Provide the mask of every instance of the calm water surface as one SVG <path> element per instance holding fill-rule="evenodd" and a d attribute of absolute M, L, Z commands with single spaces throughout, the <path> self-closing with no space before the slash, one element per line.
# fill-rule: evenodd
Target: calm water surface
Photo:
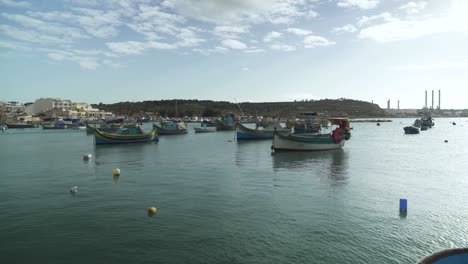
<path fill-rule="evenodd" d="M 353 123 L 354 134 L 343 150 L 306 153 L 270 153 L 271 141 L 233 142 L 234 132 L 197 134 L 161 136 L 159 143 L 129 145 L 93 146 L 93 136 L 86 136 L 84 131 L 44 131 L 40 129 L 9 130 L 0 135 L 0 263 L 148 263 L 413 263 L 434 251 L 454 247 L 466 247 L 468 243 L 468 205 L 466 201 L 468 186 L 468 119 L 437 119 L 435 127 L 418 135 L 403 135 L 403 128 L 415 119 L 396 119 L 379 127 L 374 123 Z M 398 213 L 399 198 L 408 198 L 407 216 Z M 158 214 L 150 219 L 146 214 L 146 209 L 153 206 L 158 208 Z M 111 175 L 114 167 L 121 168 L 121 176 L 116 178 Z M 93 159 L 85 162 L 81 156 L 92 152 Z M 78 194 L 70 195 L 69 188 L 78 185 Z"/>

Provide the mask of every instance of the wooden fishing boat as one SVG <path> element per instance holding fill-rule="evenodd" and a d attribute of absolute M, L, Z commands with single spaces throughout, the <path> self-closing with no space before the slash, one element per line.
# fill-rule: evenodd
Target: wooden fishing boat
<path fill-rule="evenodd" d="M 99 128 L 98 128 L 101 132 L 112 133 L 116 133 L 119 128 L 107 127 L 101 127 Z M 91 124 L 86 124 L 86 133 L 89 134 L 94 134 L 94 129 L 95 131 L 96 127 L 89 125 Z"/>
<path fill-rule="evenodd" d="M 271 123 L 266 127 L 262 129 L 258 128 L 254 129 L 249 128 L 239 123 L 240 124 L 237 124 L 236 132 L 236 136 L 237 140 L 256 139 L 272 139 L 273 137 L 274 132 L 275 128 L 278 133 L 284 134 L 288 134 L 292 131 L 291 130 L 283 127 L 278 123 Z"/>
<path fill-rule="evenodd" d="M 184 134 L 188 133 L 187 127 L 185 123 L 183 122 L 173 123 L 175 122 L 164 122 L 159 126 L 155 124 L 153 124 L 153 128 L 157 130 L 159 135 L 163 135 L 180 134 Z"/>
<path fill-rule="evenodd" d="M 104 132 L 99 129 L 94 130 L 94 139 L 95 144 L 118 144 L 135 143 L 139 143 L 155 141 L 159 141 L 157 130 L 153 129 L 150 133 L 146 133 L 139 127 L 132 127 L 126 128 L 122 127 L 117 130 L 117 133 L 108 133 Z"/>
<path fill-rule="evenodd" d="M 216 129 L 215 128 L 201 127 L 194 127 L 195 134 L 196 133 L 203 133 L 216 132 Z"/>
<path fill-rule="evenodd" d="M 345 145 L 345 141 L 350 139 L 351 135 L 351 132 L 349 128 L 349 121 L 346 119 L 340 119 L 334 118 L 332 119 L 328 119 L 332 125 L 339 126 L 334 129 L 332 133 L 322 134 L 295 134 L 283 135 L 276 130 L 274 133 L 272 148 L 275 151 L 284 151 L 288 150 L 301 151 L 328 150 L 337 149 L 341 148 Z"/>
<path fill-rule="evenodd" d="M 236 130 L 236 126 L 237 124 L 235 120 L 234 121 L 234 116 L 231 114 L 230 114 L 226 116 L 222 116 L 221 119 L 217 119 L 215 122 L 215 126 L 217 130 Z"/>
<path fill-rule="evenodd" d="M 440 251 L 426 257 L 420 261 L 419 260 L 418 264 L 453 264 L 468 263 L 468 248 L 456 248 L 452 249 L 449 249 Z"/>
<path fill-rule="evenodd" d="M 418 127 L 412 126 L 407 126 L 405 127 L 404 128 L 405 134 L 419 134 L 420 131 Z"/>
<path fill-rule="evenodd" d="M 30 123 L 23 123 L 19 122 L 13 123 L 5 122 L 4 125 L 6 125 L 8 129 L 23 128 L 36 128 L 37 126 L 36 124 Z"/>

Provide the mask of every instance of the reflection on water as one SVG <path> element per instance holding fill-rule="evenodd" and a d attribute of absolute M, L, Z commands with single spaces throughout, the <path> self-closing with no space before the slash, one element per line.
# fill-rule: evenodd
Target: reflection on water
<path fill-rule="evenodd" d="M 97 166 L 112 163 L 121 166 L 129 166 L 138 169 L 144 166 L 145 160 L 147 160 L 144 155 L 149 155 L 150 149 L 151 148 L 157 147 L 153 145 L 156 143 L 142 143 L 140 144 L 119 144 L 99 145 L 95 145 L 94 149 L 95 153 L 95 163 Z"/>
<path fill-rule="evenodd" d="M 299 170 L 297 171 L 311 170 L 326 174 L 327 178 L 339 181 L 346 180 L 348 172 L 348 153 L 341 149 L 336 150 L 303 152 L 276 152 L 271 155 L 273 168 L 276 171 L 283 169 L 290 170 Z"/>

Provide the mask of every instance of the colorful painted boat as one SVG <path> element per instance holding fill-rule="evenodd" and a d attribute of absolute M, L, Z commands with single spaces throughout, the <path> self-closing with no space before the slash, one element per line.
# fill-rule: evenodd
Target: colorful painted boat
<path fill-rule="evenodd" d="M 217 119 L 215 122 L 215 126 L 217 130 L 236 130 L 236 126 L 237 124 L 235 120 L 234 121 L 234 116 L 231 114 L 230 114 L 226 116 L 222 116 L 221 119 Z"/>
<path fill-rule="evenodd" d="M 146 133 L 139 127 L 132 127 L 126 128 L 122 127 L 117 130 L 117 133 L 108 133 L 104 132 L 99 129 L 94 130 L 94 139 L 95 144 L 120 144 L 135 143 L 139 143 L 155 141 L 159 141 L 157 130 L 153 129 L 150 133 Z"/>
<path fill-rule="evenodd" d="M 62 123 L 54 123 L 56 124 L 51 124 L 47 125 L 43 124 L 42 127 L 43 129 L 48 130 L 62 130 L 68 128 L 68 126 Z"/>
<path fill-rule="evenodd" d="M 195 134 L 196 133 L 203 133 L 216 132 L 216 129 L 215 128 L 201 127 L 194 127 Z"/>
<path fill-rule="evenodd" d="M 297 151 L 304 151 L 325 150 L 340 149 L 345 145 L 345 141 L 350 139 L 351 135 L 351 132 L 349 128 L 349 121 L 346 119 L 328 119 L 332 124 L 337 126 L 332 133 L 326 134 L 295 134 L 283 135 L 275 130 L 274 134 L 272 148 L 275 151 L 286 151 L 290 150 Z"/>
<path fill-rule="evenodd" d="M 236 132 L 236 136 L 237 140 L 256 139 L 272 139 L 273 137 L 275 128 L 278 133 L 284 134 L 288 134 L 292 131 L 290 129 L 284 128 L 278 123 L 272 123 L 268 125 L 264 128 L 262 129 L 256 128 L 258 129 L 252 129 L 245 126 L 239 123 L 240 124 L 237 124 Z"/>
<path fill-rule="evenodd" d="M 420 261 L 419 260 L 418 264 L 457 264 L 468 263 L 468 248 L 456 248 L 454 249 L 450 249 L 437 252 L 431 255 L 426 257 Z"/>
<path fill-rule="evenodd" d="M 115 133 L 117 132 L 119 128 L 107 127 L 100 127 L 102 128 L 97 128 L 102 132 L 111 133 Z M 96 127 L 89 125 L 91 124 L 86 124 L 86 133 L 90 135 L 93 134 L 96 128 Z"/>
<path fill-rule="evenodd" d="M 160 124 L 162 125 L 160 126 L 153 124 L 153 128 L 158 130 L 159 135 L 184 134 L 188 133 L 187 127 L 185 123 L 183 122 L 173 123 L 175 122 L 165 122 Z"/>

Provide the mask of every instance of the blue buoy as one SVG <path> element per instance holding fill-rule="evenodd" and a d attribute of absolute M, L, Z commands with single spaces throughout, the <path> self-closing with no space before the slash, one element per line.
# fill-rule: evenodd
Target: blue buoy
<path fill-rule="evenodd" d="M 400 199 L 400 211 L 407 211 L 407 199 Z"/>

